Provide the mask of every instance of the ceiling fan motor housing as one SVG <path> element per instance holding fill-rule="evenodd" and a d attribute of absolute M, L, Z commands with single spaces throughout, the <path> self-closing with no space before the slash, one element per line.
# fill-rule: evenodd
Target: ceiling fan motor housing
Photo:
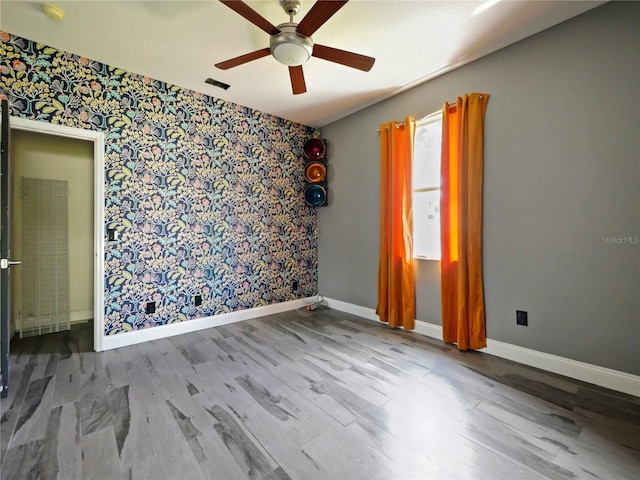
<path fill-rule="evenodd" d="M 298 66 L 303 64 L 312 56 L 313 50 L 313 38 L 302 35 L 296 31 L 297 23 L 284 23 L 277 26 L 280 32 L 270 37 L 270 50 L 273 57 L 280 62 L 288 66 Z"/>

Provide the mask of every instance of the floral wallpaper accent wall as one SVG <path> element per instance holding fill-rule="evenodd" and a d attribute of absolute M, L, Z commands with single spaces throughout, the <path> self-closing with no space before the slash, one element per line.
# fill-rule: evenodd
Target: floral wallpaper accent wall
<path fill-rule="evenodd" d="M 119 230 L 119 239 L 105 244 L 105 335 L 113 334 L 291 300 L 317 294 L 317 214 L 304 203 L 302 146 L 313 131 L 308 127 L 52 48 L 0 31 L 0 93 L 8 96 L 12 115 L 51 123 L 105 132 L 105 227 Z M 146 314 L 145 303 L 156 301 L 156 313 Z M 202 306 L 195 307 L 193 296 L 202 295 Z M 299 292 L 292 292 L 292 281 L 299 281 Z"/>

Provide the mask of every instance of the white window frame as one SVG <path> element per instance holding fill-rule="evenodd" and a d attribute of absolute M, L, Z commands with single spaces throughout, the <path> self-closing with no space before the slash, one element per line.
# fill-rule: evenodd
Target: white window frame
<path fill-rule="evenodd" d="M 412 177 L 413 181 L 412 191 L 413 215 L 414 232 L 413 233 L 413 244 L 414 248 L 413 255 L 413 259 L 424 260 L 431 260 L 440 261 L 441 257 L 441 246 L 439 222 L 436 236 L 434 232 L 428 233 L 434 236 L 430 239 L 433 246 L 437 240 L 438 249 L 438 254 L 433 252 L 428 253 L 425 248 L 420 248 L 416 249 L 416 245 L 425 245 L 424 238 L 421 242 L 417 235 L 425 235 L 424 231 L 421 232 L 415 227 L 421 223 L 416 221 L 416 216 L 424 213 L 424 209 L 419 207 L 419 202 L 416 201 L 416 194 L 431 192 L 441 192 L 441 179 L 438 173 L 439 182 L 437 185 L 433 184 L 426 187 L 415 188 L 416 182 L 416 162 L 420 162 L 421 158 L 416 158 L 415 153 L 415 143 L 414 145 L 414 152 Z M 442 125 L 442 111 L 437 111 L 421 119 L 416 122 L 416 137 L 417 139 L 418 130 L 426 125 L 434 124 L 438 122 Z M 438 148 L 438 160 L 440 157 L 439 153 L 442 149 Z M 442 138 L 440 135 L 440 147 L 441 147 Z M 440 170 L 440 164 L 438 161 L 438 170 Z M 439 214 L 439 205 L 438 207 L 438 216 Z"/>

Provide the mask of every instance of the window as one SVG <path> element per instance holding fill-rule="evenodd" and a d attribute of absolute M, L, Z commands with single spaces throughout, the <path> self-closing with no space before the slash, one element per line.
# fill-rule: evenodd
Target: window
<path fill-rule="evenodd" d="M 413 174 L 413 221 L 414 225 L 413 240 L 413 258 L 439 260 L 441 256 L 440 239 L 440 199 L 441 177 L 440 173 L 442 132 L 442 112 L 437 112 L 417 122 L 414 141 Z"/>

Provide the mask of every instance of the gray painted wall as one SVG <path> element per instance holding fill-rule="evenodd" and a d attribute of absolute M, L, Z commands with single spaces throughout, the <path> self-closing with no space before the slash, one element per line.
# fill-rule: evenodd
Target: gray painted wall
<path fill-rule="evenodd" d="M 484 274 L 488 338 L 625 372 L 640 374 L 640 243 L 606 243 L 603 237 L 632 237 L 633 242 L 640 237 L 640 2 L 624 2 L 605 5 L 321 129 L 330 144 L 330 205 L 319 210 L 319 294 L 366 307 L 376 308 L 379 211 L 379 152 L 377 128 L 386 121 L 425 116 L 463 93 L 484 92 L 491 94 L 486 115 L 484 201 Z M 439 262 L 417 261 L 417 319 L 441 325 Z M 515 309 L 529 311 L 529 327 L 516 326 Z"/>

